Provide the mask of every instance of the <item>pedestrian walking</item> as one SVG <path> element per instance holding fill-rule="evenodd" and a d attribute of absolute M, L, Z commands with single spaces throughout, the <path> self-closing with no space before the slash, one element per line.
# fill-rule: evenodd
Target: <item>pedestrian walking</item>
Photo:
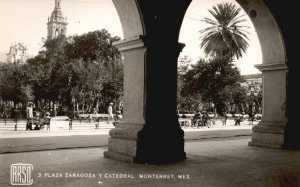
<path fill-rule="evenodd" d="M 227 121 L 228 117 L 227 114 L 224 114 L 223 119 L 223 125 L 221 126 L 226 126 Z"/>
<path fill-rule="evenodd" d="M 192 120 L 191 127 L 198 127 L 199 129 L 199 124 L 200 126 L 199 121 L 200 120 L 201 120 L 202 115 L 200 111 L 196 111 L 196 112 L 193 117 Z"/>
<path fill-rule="evenodd" d="M 209 129 L 211 126 L 211 122 L 210 117 L 208 113 L 209 112 L 204 111 L 202 117 L 202 126 L 207 126 Z"/>
<path fill-rule="evenodd" d="M 43 125 L 46 125 L 47 126 L 47 130 L 50 130 L 50 123 L 51 119 L 50 114 L 51 113 L 47 112 L 46 111 L 44 120 Z M 71 124 L 71 128 L 72 130 L 72 126 Z M 70 126 L 69 127 L 70 129 Z"/>
<path fill-rule="evenodd" d="M 108 116 L 109 114 L 107 123 L 109 123 L 109 120 L 112 120 L 112 122 L 114 118 L 113 111 L 113 103 L 110 103 L 108 109 Z"/>
<path fill-rule="evenodd" d="M 253 123 L 255 119 L 255 114 L 251 113 L 250 112 L 249 119 L 249 125 L 253 125 Z"/>
<path fill-rule="evenodd" d="M 27 119 L 26 130 L 32 130 L 33 120 L 33 103 L 31 102 L 29 102 L 27 107 L 26 108 L 26 117 Z"/>
<path fill-rule="evenodd" d="M 243 117 L 243 115 L 241 114 L 237 114 L 235 120 L 235 126 L 240 126 L 240 122 L 242 121 Z"/>

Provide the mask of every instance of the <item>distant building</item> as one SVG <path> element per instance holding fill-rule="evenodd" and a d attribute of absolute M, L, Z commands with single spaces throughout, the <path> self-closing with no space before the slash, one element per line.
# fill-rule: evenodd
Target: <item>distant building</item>
<path fill-rule="evenodd" d="M 262 83 L 262 74 L 261 73 L 259 74 L 251 74 L 242 76 L 246 79 L 247 82 L 252 82 L 253 83 L 257 82 L 258 83 Z"/>
<path fill-rule="evenodd" d="M 245 78 L 246 82 L 241 85 L 249 89 L 249 91 L 256 93 L 257 93 L 262 89 L 262 85 L 263 79 L 262 74 L 252 74 L 248 75 L 244 75 L 243 77 Z"/>
<path fill-rule="evenodd" d="M 27 54 L 26 56 L 27 48 L 24 44 L 20 43 L 14 43 L 16 44 L 12 44 L 10 48 L 8 53 L 7 54 L 7 62 L 14 63 L 12 62 L 19 63 L 25 63 L 27 59 Z"/>
<path fill-rule="evenodd" d="M 61 9 L 61 0 L 55 0 L 55 8 L 52 13 L 50 19 L 48 16 L 48 24 L 47 22 L 48 29 L 47 40 L 52 39 L 60 35 L 66 36 L 67 28 L 67 18 L 64 18 Z"/>

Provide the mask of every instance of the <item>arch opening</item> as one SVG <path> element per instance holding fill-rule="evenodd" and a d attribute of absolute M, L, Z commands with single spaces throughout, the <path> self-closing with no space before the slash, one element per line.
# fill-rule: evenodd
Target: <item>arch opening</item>
<path fill-rule="evenodd" d="M 263 1 L 259 1 L 237 0 L 237 2 L 247 14 L 251 20 L 251 22 L 256 31 L 261 49 L 261 57 L 254 52 L 254 56 L 261 58 L 261 63 L 255 65 L 262 73 L 263 84 L 262 119 L 259 124 L 253 127 L 252 141 L 248 144 L 250 145 L 269 147 L 276 147 L 280 148 L 284 146 L 284 138 L 285 132 L 283 129 L 287 127 L 287 113 L 286 109 L 287 93 L 287 68 L 286 53 L 282 34 L 276 21 L 266 5 Z M 188 9 L 186 16 L 193 21 L 199 21 L 192 16 L 197 15 L 197 12 L 189 12 Z M 281 126 L 277 130 L 272 131 L 274 126 Z M 193 1 L 192 5 L 197 1 Z M 182 54 L 186 54 L 184 50 Z M 277 135 L 271 134 L 275 132 Z M 183 28 L 185 26 L 183 22 Z M 283 86 L 278 86 L 279 84 Z"/>
<path fill-rule="evenodd" d="M 196 0 L 192 1 L 185 15 L 180 31 L 179 41 L 185 44 L 185 46 L 182 51 L 178 60 L 179 72 L 179 83 L 178 87 L 179 90 L 177 104 L 178 102 L 179 112 L 188 113 L 189 117 L 196 113 L 196 111 L 201 111 L 205 110 L 214 113 L 218 116 L 222 116 L 218 122 L 222 124 L 223 112 L 228 114 L 232 123 L 234 124 L 234 118 L 232 114 L 240 115 L 240 113 L 245 113 L 244 118 L 249 118 L 250 108 L 255 108 L 256 117 L 260 118 L 262 113 L 261 106 L 262 75 L 258 69 L 253 66 L 258 65 L 262 63 L 262 53 L 260 43 L 257 36 L 256 30 L 249 17 L 240 5 L 235 1 L 219 1 L 221 0 L 207 1 Z M 238 59 L 235 57 L 233 61 L 233 65 L 238 68 L 239 72 L 247 81 L 241 85 L 245 91 L 244 97 L 247 102 L 243 102 L 243 104 L 235 104 L 229 101 L 229 94 L 226 102 L 217 106 L 211 101 L 208 101 L 200 95 L 194 95 L 192 99 L 188 99 L 186 92 L 182 86 L 183 78 L 182 70 L 185 74 L 185 68 L 191 69 L 191 65 L 196 65 L 200 61 L 209 61 L 213 58 L 206 55 L 200 47 L 201 40 L 200 35 L 199 31 L 210 26 L 202 20 L 205 18 L 210 18 L 214 19 L 208 10 L 210 10 L 219 3 L 231 3 L 238 8 L 242 8 L 239 16 L 242 15 L 241 19 L 247 20 L 239 25 L 248 27 L 243 29 L 250 33 L 247 35 L 249 46 L 246 52 L 242 54 L 242 57 Z M 255 100 L 256 106 L 251 106 L 254 104 L 250 104 L 250 100 Z M 255 92 L 251 91 L 250 88 L 255 88 Z M 246 96 L 246 92 L 250 95 L 249 97 Z M 226 112 L 220 108 L 226 109 Z M 214 77 L 210 77 L 213 81 Z M 181 96 L 182 92 L 185 96 Z M 212 114 L 209 116 L 216 116 Z M 189 120 L 187 123 L 191 123 Z M 218 90 L 212 91 L 217 92 Z"/>
<path fill-rule="evenodd" d="M 154 158 L 155 162 L 176 161 L 185 157 L 182 130 L 178 129 L 179 125 L 175 114 L 176 102 L 176 87 L 177 67 L 176 62 L 183 45 L 178 43 L 178 38 L 174 37 L 168 38 L 169 43 L 163 41 L 163 37 L 159 38 L 160 34 L 157 23 L 163 25 L 160 19 L 175 21 L 173 16 L 167 15 L 165 9 L 159 9 L 159 17 L 154 17 L 151 11 L 155 11 L 156 5 L 149 8 L 149 12 L 145 12 L 147 5 L 143 4 L 143 1 L 135 0 L 129 0 L 124 3 L 124 0 L 113 0 L 119 14 L 123 30 L 124 40 L 114 44 L 123 52 L 126 64 L 124 81 L 125 95 L 125 117 L 120 125 L 111 132 L 112 138 L 110 143 L 109 152 L 105 153 L 107 157 L 127 161 L 135 161 L 137 150 L 146 145 L 152 148 L 141 154 L 141 158 L 150 153 Z M 284 129 L 286 126 L 286 73 L 287 69 L 286 64 L 284 44 L 278 26 L 275 21 L 270 12 L 262 1 L 255 1 L 239 0 L 239 2 L 244 9 L 250 16 L 256 29 L 261 43 L 263 59 L 263 64 L 257 67 L 263 72 L 264 86 L 264 99 L 263 118 L 261 123 L 257 126 L 253 128 L 254 133 L 251 144 L 259 146 L 280 147 L 284 144 Z M 179 157 L 175 158 L 165 151 L 163 157 L 157 153 L 157 148 L 152 145 L 147 145 L 149 139 L 143 139 L 144 135 L 153 140 L 153 134 L 155 134 L 157 139 L 162 140 L 165 147 L 171 146 L 175 153 L 179 152 Z M 175 14 L 177 23 L 171 26 L 176 27 L 181 24 L 180 15 Z M 180 7 L 178 2 L 176 10 L 180 10 L 183 15 L 187 7 Z M 163 135 L 169 135 L 176 140 L 174 144 L 170 141 Z M 168 37 L 168 28 L 164 25 L 165 31 L 163 36 Z M 166 114 L 167 118 L 159 118 Z M 152 38 L 147 35 L 154 33 Z M 264 139 L 263 135 L 270 137 Z M 149 19 L 147 24 L 144 19 Z M 142 143 L 136 141 L 142 139 Z M 275 131 L 276 137 L 272 135 Z M 166 76 L 171 74 L 171 78 Z M 171 65 L 168 68 L 166 64 Z M 76 20 L 79 25 L 80 21 Z M 127 140 L 124 142 L 119 140 Z M 146 126 L 146 123 L 151 124 Z M 277 128 L 270 128 L 274 126 Z"/>

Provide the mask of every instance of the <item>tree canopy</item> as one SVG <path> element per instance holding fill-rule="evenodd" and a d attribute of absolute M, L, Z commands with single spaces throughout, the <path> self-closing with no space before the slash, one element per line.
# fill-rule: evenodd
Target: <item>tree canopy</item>
<path fill-rule="evenodd" d="M 205 54 L 212 56 L 226 56 L 239 58 L 242 57 L 242 54 L 245 53 L 249 45 L 247 40 L 248 40 L 247 34 L 250 33 L 246 30 L 249 26 L 240 25 L 248 20 L 241 18 L 245 15 L 240 15 L 241 8 L 237 8 L 235 4 L 229 3 L 222 3 L 212 7 L 212 10 L 208 10 L 213 18 L 209 18 L 205 17 L 202 21 L 208 25 L 207 27 L 199 31 L 200 35 L 201 42 L 200 47 L 204 49 Z"/>
<path fill-rule="evenodd" d="M 236 104 L 241 104 L 243 101 L 242 96 L 238 100 L 238 96 L 245 93 L 240 83 L 242 83 L 244 80 L 240 74 L 240 71 L 232 64 L 228 58 L 222 58 L 216 58 L 208 60 L 201 59 L 195 64 L 191 64 L 190 67 L 181 77 L 183 85 L 180 91 L 180 96 L 187 98 L 197 98 L 203 102 L 210 102 L 214 103 L 219 113 L 220 113 L 226 108 L 226 104 L 232 102 Z"/>
<path fill-rule="evenodd" d="M 123 65 L 121 53 L 111 43 L 120 39 L 116 36 L 112 37 L 108 30 L 104 30 L 94 31 L 78 36 L 71 36 L 67 38 L 60 36 L 51 40 L 45 41 L 44 45 L 45 49 L 41 51 L 34 57 L 27 60 L 27 63 L 21 64 L 2 63 L 0 66 L 0 97 L 4 100 L 17 102 L 22 102 L 24 107 L 28 101 L 33 101 L 39 109 L 43 109 L 50 110 L 50 104 L 57 103 L 62 106 L 68 106 L 68 110 L 83 110 L 83 112 L 91 112 L 93 108 L 102 109 L 103 113 L 109 102 L 117 102 L 122 95 L 123 75 Z M 107 93 L 113 93 L 112 95 Z"/>
<path fill-rule="evenodd" d="M 179 66 L 179 82 L 178 97 L 179 102 L 209 103 L 213 103 L 218 112 L 221 113 L 230 105 L 236 104 L 241 109 L 243 109 L 246 102 L 246 90 L 240 85 L 244 81 L 238 68 L 233 64 L 234 58 L 240 58 L 247 49 L 249 44 L 247 34 L 250 34 L 247 30 L 248 27 L 241 24 L 246 22 L 246 19 L 241 18 L 245 15 L 240 15 L 241 10 L 242 9 L 231 3 L 220 3 L 208 10 L 212 17 L 212 18 L 205 17 L 202 21 L 208 25 L 207 27 L 199 31 L 201 40 L 200 47 L 204 49 L 204 53 L 211 58 L 207 60 L 201 58 L 196 64 L 184 65 Z M 183 58 L 182 61 L 188 62 L 187 58 Z"/>

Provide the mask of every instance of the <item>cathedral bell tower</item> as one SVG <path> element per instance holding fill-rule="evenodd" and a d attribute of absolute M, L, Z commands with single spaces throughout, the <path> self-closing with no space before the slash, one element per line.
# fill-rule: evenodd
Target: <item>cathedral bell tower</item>
<path fill-rule="evenodd" d="M 48 16 L 48 24 L 47 22 L 48 29 L 47 40 L 52 39 L 60 35 L 66 36 L 67 24 L 67 18 L 64 18 L 61 9 L 61 0 L 55 0 L 55 8 L 52 13 L 50 19 Z"/>

